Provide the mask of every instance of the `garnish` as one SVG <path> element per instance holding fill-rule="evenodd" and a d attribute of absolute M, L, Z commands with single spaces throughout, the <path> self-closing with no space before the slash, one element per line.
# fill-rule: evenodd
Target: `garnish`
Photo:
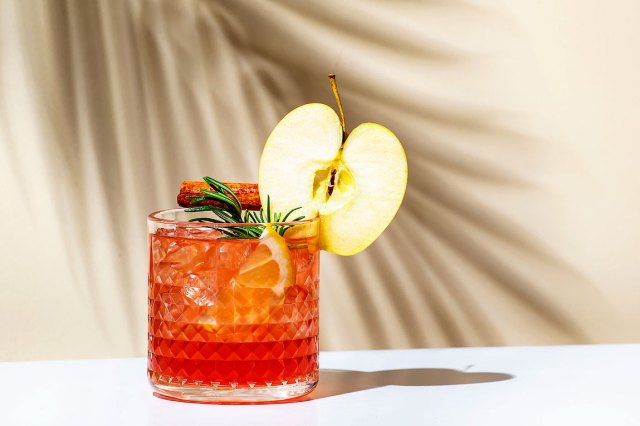
<path fill-rule="evenodd" d="M 363 250 L 376 240 L 393 218 L 400 206 L 406 189 L 407 179 L 407 161 L 402 145 L 394 134 L 384 126 L 370 122 L 361 124 L 349 131 L 345 122 L 343 107 L 334 74 L 329 76 L 332 91 L 336 99 L 338 113 L 328 105 L 316 103 L 303 105 L 288 113 L 274 128 L 267 140 L 262 153 L 258 175 L 263 204 L 266 204 L 266 194 L 270 195 L 271 203 L 283 211 L 293 207 L 302 206 L 300 213 L 309 217 L 320 216 L 319 244 L 322 249 L 341 255 L 352 255 Z"/>
<path fill-rule="evenodd" d="M 216 203 L 187 208 L 186 212 L 211 211 L 217 218 L 204 217 L 194 218 L 188 221 L 193 222 L 226 223 L 249 224 L 256 224 L 251 226 L 229 226 L 216 228 L 230 239 L 251 239 L 260 238 L 264 231 L 266 224 L 287 222 L 292 213 L 302 208 L 301 207 L 293 208 L 285 214 L 272 211 L 270 199 L 268 195 L 266 209 L 261 208 L 257 211 L 244 210 L 242 204 L 230 187 L 219 181 L 208 176 L 203 179 L 211 189 L 200 189 L 200 195 L 188 195 L 191 205 L 207 201 L 215 201 Z M 281 237 L 292 225 L 285 225 L 275 224 L 271 226 Z M 304 219 L 304 215 L 289 220 L 295 222 Z"/>

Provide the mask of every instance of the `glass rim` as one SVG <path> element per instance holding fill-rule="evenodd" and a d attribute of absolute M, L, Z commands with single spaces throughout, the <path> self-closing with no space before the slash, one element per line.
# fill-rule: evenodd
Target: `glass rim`
<path fill-rule="evenodd" d="M 205 226 L 210 228 L 245 227 L 257 226 L 276 225 L 291 226 L 309 224 L 319 219 L 319 215 L 309 219 L 305 219 L 297 221 L 277 222 L 226 223 L 202 222 L 193 222 L 168 219 L 157 217 L 158 214 L 177 212 L 198 213 L 200 212 L 186 212 L 187 208 L 172 208 L 170 209 L 165 209 L 152 212 L 147 216 L 147 220 L 151 222 L 163 224 L 169 224 L 182 227 L 201 227 Z"/>

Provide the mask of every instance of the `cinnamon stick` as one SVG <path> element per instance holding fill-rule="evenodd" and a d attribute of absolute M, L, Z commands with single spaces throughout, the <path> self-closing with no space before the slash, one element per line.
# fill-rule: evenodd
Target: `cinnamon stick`
<path fill-rule="evenodd" d="M 206 200 L 191 204 L 193 199 L 187 196 L 201 196 L 201 189 L 213 190 L 206 182 L 200 181 L 183 181 L 177 199 L 178 204 L 183 207 L 191 207 L 207 205 L 222 205 L 221 203 L 211 200 Z M 234 193 L 238 198 L 244 209 L 251 210 L 260 210 L 261 204 L 258 189 L 258 185 L 254 183 L 225 183 Z"/>

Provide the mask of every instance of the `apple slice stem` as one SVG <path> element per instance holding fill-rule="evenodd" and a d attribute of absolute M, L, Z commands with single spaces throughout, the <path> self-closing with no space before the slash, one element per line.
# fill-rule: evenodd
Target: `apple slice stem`
<path fill-rule="evenodd" d="M 343 135 L 342 142 L 344 143 L 347 137 L 346 123 L 341 100 L 339 93 L 335 74 L 329 74 L 329 78 L 333 94 L 336 100 L 340 116 L 340 120 L 342 128 Z"/>

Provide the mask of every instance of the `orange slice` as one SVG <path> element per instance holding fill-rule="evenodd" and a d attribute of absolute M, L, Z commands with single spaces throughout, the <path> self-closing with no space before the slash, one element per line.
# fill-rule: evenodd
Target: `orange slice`
<path fill-rule="evenodd" d="M 263 233 L 260 238 L 260 242 L 241 267 L 238 274 L 235 279 L 235 283 L 240 287 L 256 289 L 260 288 L 265 289 L 270 289 L 277 294 L 284 294 L 285 288 L 291 286 L 293 282 L 293 266 L 290 253 L 286 243 L 285 239 L 276 232 L 271 225 L 267 225 Z"/>
<path fill-rule="evenodd" d="M 209 313 L 201 317 L 199 322 L 202 327 L 208 331 L 224 334 L 225 330 L 235 334 L 243 333 L 239 325 L 260 324 L 268 322 L 272 311 L 284 302 L 285 290 L 294 284 L 294 269 L 290 253 L 285 239 L 278 234 L 271 225 L 266 225 L 258 244 L 239 269 L 238 273 L 232 280 L 231 285 L 218 295 L 219 300 L 216 307 Z"/>
<path fill-rule="evenodd" d="M 238 274 L 234 280 L 234 324 L 258 324 L 268 322 L 271 314 L 275 308 L 280 307 L 284 300 L 286 289 L 294 284 L 294 269 L 290 253 L 285 240 L 273 229 L 271 225 L 267 225 L 261 237 L 259 243 L 241 267 Z"/>

